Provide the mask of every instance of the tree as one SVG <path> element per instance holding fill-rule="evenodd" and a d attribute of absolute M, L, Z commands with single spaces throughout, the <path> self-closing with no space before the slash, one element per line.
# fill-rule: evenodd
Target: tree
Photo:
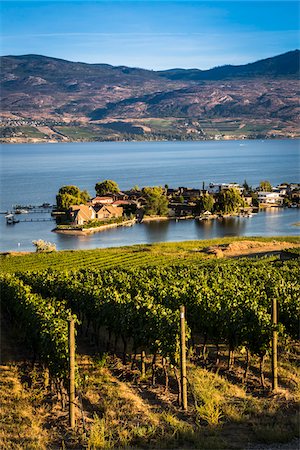
<path fill-rule="evenodd" d="M 147 202 L 145 209 L 146 214 L 153 215 L 168 215 L 168 200 L 166 196 L 163 188 L 158 186 L 153 187 L 144 187 L 142 191 L 143 195 Z"/>
<path fill-rule="evenodd" d="M 86 204 L 90 197 L 88 192 L 85 190 L 81 191 L 77 186 L 71 185 L 67 185 L 60 188 L 56 197 L 57 207 L 62 210 L 68 210 L 71 205 Z"/>
<path fill-rule="evenodd" d="M 228 214 L 235 212 L 239 207 L 240 206 L 244 204 L 244 202 L 239 192 L 236 188 L 230 188 L 228 189 L 223 191 L 219 194 L 218 201 L 218 209 L 223 212 L 226 213 L 230 213 Z"/>
<path fill-rule="evenodd" d="M 139 192 L 141 190 L 138 185 L 133 186 L 130 190 L 130 192 Z"/>
<path fill-rule="evenodd" d="M 251 185 L 250 187 L 246 180 L 245 178 L 243 185 L 243 187 L 246 193 L 248 193 L 252 191 Z"/>
<path fill-rule="evenodd" d="M 212 195 L 208 194 L 204 194 L 200 199 L 199 205 L 200 203 L 200 209 L 202 210 L 211 212 L 213 208 L 215 201 Z"/>
<path fill-rule="evenodd" d="M 96 193 L 98 196 L 102 196 L 109 193 L 116 194 L 120 192 L 119 186 L 118 185 L 115 181 L 111 180 L 104 180 L 104 181 L 96 183 L 95 188 Z"/>
<path fill-rule="evenodd" d="M 261 191 L 270 192 L 272 191 L 272 186 L 270 182 L 266 180 L 262 181 L 261 180 L 259 187 Z"/>

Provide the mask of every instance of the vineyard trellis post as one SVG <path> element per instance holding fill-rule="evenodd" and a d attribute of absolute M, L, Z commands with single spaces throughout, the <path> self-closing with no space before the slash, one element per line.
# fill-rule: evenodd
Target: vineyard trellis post
<path fill-rule="evenodd" d="M 181 382 L 181 386 L 182 406 L 183 410 L 187 410 L 187 387 L 186 364 L 186 345 L 185 322 L 185 307 L 182 305 L 180 308 L 180 362 Z"/>
<path fill-rule="evenodd" d="M 277 355 L 278 335 L 277 328 L 278 314 L 277 307 L 278 309 L 277 301 L 276 297 L 273 297 L 272 310 L 272 323 L 273 327 L 272 338 L 272 390 L 275 391 L 278 389 L 278 366 Z"/>
<path fill-rule="evenodd" d="M 74 319 L 70 317 L 68 324 L 68 333 L 69 355 L 69 424 L 71 428 L 75 428 L 75 330 Z"/>

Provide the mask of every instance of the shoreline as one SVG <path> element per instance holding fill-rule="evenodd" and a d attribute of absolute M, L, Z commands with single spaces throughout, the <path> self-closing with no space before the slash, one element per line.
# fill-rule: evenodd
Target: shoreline
<path fill-rule="evenodd" d="M 161 142 L 159 143 L 168 142 L 177 142 L 188 143 L 193 142 L 197 143 L 202 142 L 212 142 L 235 141 L 260 141 L 265 140 L 269 141 L 292 140 L 299 140 L 300 136 L 282 136 L 278 137 L 250 138 L 245 138 L 239 137 L 235 138 L 211 139 L 192 139 L 188 140 L 172 139 L 174 140 L 162 139 L 130 140 L 61 140 L 63 141 L 50 139 L 48 140 L 30 140 L 26 139 L 18 141 L 7 141 L 0 138 L 0 144 L 5 145 L 38 144 L 65 144 L 88 143 L 95 143 L 93 144 L 102 143 L 144 143 Z"/>
<path fill-rule="evenodd" d="M 136 223 L 136 219 L 133 219 L 125 221 L 118 223 L 114 223 L 86 229 L 82 228 L 76 229 L 58 229 L 56 228 L 51 231 L 59 234 L 80 235 L 78 236 L 92 234 L 98 232 L 104 231 L 111 228 L 114 228 L 122 226 L 132 226 Z"/>
<path fill-rule="evenodd" d="M 103 251 L 108 250 L 113 252 L 119 249 L 122 250 L 129 250 L 133 248 L 139 248 L 143 249 L 146 245 L 147 248 L 152 247 L 154 248 L 158 246 L 162 248 L 177 245 L 200 245 L 203 249 L 208 245 L 214 247 L 219 246 L 223 249 L 224 245 L 234 243 L 238 244 L 251 242 L 250 250 L 253 250 L 253 247 L 260 247 L 264 252 L 265 250 L 261 244 L 280 245 L 286 246 L 286 248 L 300 248 L 300 238 L 298 234 L 293 235 L 263 236 L 229 236 L 217 237 L 209 239 L 200 239 L 192 240 L 174 241 L 154 242 L 150 244 L 144 243 L 126 245 L 122 245 L 115 247 L 99 247 L 84 249 L 63 249 L 47 253 L 43 252 L 39 253 L 33 250 L 31 251 L 18 251 L 14 250 L 0 251 L 0 257 L 19 257 L 29 255 L 38 255 L 68 253 Z M 197 252 L 202 251 L 199 249 L 193 249 L 192 252 Z M 245 252 L 241 252 L 242 255 Z"/>

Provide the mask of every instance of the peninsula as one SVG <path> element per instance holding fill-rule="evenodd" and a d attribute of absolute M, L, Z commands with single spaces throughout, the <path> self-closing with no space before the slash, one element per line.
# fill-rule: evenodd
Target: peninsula
<path fill-rule="evenodd" d="M 206 187 L 203 182 L 202 189 L 186 187 L 171 188 L 167 185 L 141 188 L 135 186 L 129 190 L 122 193 L 117 183 L 111 180 L 105 180 L 95 184 L 96 196 L 91 199 L 87 191 L 82 191 L 76 186 L 63 186 L 56 197 L 57 201 L 57 208 L 53 213 L 57 218 L 58 225 L 53 231 L 70 234 L 88 234 L 120 226 L 131 226 L 136 222 L 176 219 L 188 219 L 209 220 L 237 215 L 241 217 L 248 217 L 262 209 L 270 207 L 287 207 L 298 208 L 300 203 L 300 183 L 283 184 L 273 187 L 268 180 L 261 181 L 259 187 L 253 188 L 245 181 L 242 187 L 237 183 L 210 183 Z"/>

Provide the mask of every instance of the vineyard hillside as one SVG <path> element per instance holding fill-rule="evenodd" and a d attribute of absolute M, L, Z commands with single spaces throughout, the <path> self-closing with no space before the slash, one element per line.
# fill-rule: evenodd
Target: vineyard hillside
<path fill-rule="evenodd" d="M 273 239 L 225 238 L 221 240 L 170 243 L 77 252 L 55 252 L 48 254 L 2 255 L 0 279 L 1 299 L 1 394 L 2 401 L 0 447 L 7 449 L 126 449 L 279 450 L 299 448 L 300 327 L 299 240 L 295 237 Z M 75 360 L 73 360 L 73 341 L 75 337 Z"/>
<path fill-rule="evenodd" d="M 0 254 L 0 271 L 9 273 L 35 270 L 43 270 L 50 267 L 57 270 L 67 270 L 79 268 L 93 268 L 106 269 L 116 267 L 137 267 L 149 265 L 157 265 L 183 262 L 185 264 L 196 263 L 205 259 L 212 258 L 216 255 L 234 257 L 252 255 L 280 253 L 280 251 L 294 247 L 300 247 L 300 237 L 287 237 L 261 238 L 229 238 L 171 243 L 146 244 L 115 248 L 53 252 L 49 253 L 34 253 L 10 252 Z M 220 250 L 218 252 L 212 250 Z"/>

